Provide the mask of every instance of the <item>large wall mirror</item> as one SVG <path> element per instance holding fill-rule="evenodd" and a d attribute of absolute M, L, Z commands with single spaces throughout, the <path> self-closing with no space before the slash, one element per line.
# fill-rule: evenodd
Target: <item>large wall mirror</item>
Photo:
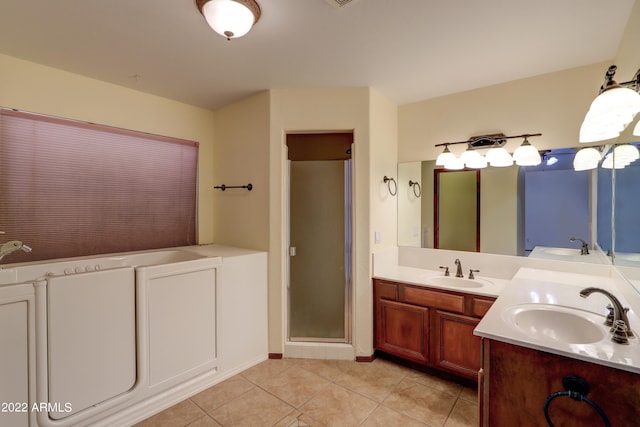
<path fill-rule="evenodd" d="M 491 167 L 480 170 L 478 182 L 479 212 L 479 243 L 477 247 L 480 252 L 506 255 L 529 256 L 580 262 L 612 263 L 640 290 L 640 198 L 637 193 L 640 182 L 640 159 L 619 169 L 599 167 L 591 170 L 573 171 L 573 159 L 578 148 L 553 149 L 544 153 L 542 165 L 535 167 L 523 167 L 513 166 L 502 168 Z M 442 191 L 456 192 L 456 188 L 442 188 L 437 185 L 435 160 L 401 163 L 398 167 L 398 246 L 439 248 L 437 236 L 443 223 L 436 219 L 439 213 L 438 198 Z M 612 152 L 616 144 L 596 147 L 604 157 Z M 581 255 L 581 238 L 589 245 L 589 256 Z M 417 182 L 421 192 L 415 192 Z M 640 142 L 633 142 L 638 147 Z"/>

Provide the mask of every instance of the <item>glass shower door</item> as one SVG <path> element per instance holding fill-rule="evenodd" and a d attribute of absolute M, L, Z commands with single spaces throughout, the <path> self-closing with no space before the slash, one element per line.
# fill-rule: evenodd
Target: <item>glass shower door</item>
<path fill-rule="evenodd" d="M 349 338 L 348 329 L 349 314 L 348 305 L 349 297 L 351 238 L 351 205 L 350 160 L 290 161 L 290 237 L 289 312 L 289 340 L 297 341 L 347 342 Z"/>

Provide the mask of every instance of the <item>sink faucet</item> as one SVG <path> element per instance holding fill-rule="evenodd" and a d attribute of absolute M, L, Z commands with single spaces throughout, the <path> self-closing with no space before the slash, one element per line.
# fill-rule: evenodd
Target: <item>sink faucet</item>
<path fill-rule="evenodd" d="M 587 245 L 586 241 L 580 238 L 572 237 L 569 239 L 571 243 L 575 241 L 578 240 L 581 242 L 581 255 L 589 255 L 588 245 Z"/>
<path fill-rule="evenodd" d="M 459 278 L 463 278 L 464 276 L 462 270 L 462 268 L 461 263 L 459 259 L 455 259 L 456 271 L 456 273 L 455 277 Z"/>
<path fill-rule="evenodd" d="M 5 256 L 10 254 L 16 251 L 21 250 L 25 252 L 31 252 L 32 248 L 24 244 L 20 241 L 13 240 L 3 244 L 0 248 L 0 260 Z"/>
<path fill-rule="evenodd" d="M 633 337 L 634 335 L 631 329 L 628 318 L 627 314 L 628 308 L 623 307 L 619 300 L 615 296 L 609 292 L 605 290 L 599 288 L 593 287 L 589 287 L 580 291 L 579 293 L 582 298 L 586 298 L 593 293 L 599 293 L 603 294 L 608 297 L 611 302 L 613 306 L 614 314 L 614 321 L 613 323 L 615 327 L 617 321 L 622 321 L 626 327 L 627 337 Z"/>

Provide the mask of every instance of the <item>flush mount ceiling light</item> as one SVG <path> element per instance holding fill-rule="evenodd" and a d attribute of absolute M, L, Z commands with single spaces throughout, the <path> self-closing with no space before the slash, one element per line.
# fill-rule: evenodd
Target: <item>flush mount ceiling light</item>
<path fill-rule="evenodd" d="M 196 5 L 206 20 L 209 25 L 214 31 L 228 39 L 241 37 L 248 33 L 261 16 L 261 8 L 255 0 L 196 0 Z"/>
<path fill-rule="evenodd" d="M 633 80 L 627 82 L 619 83 L 613 80 L 617 67 L 612 64 L 606 73 L 604 82 L 600 89 L 600 92 L 591 105 L 580 128 L 579 142 L 584 143 L 601 141 L 618 137 L 627 125 L 632 122 L 635 116 L 640 110 L 640 68 L 636 73 Z"/>

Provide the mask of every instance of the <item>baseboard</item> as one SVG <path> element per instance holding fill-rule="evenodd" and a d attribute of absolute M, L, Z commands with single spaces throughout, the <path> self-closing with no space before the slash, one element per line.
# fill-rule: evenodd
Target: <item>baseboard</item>
<path fill-rule="evenodd" d="M 365 363 L 370 363 L 374 361 L 376 357 L 375 358 L 375 354 L 370 355 L 372 356 L 356 356 L 356 362 Z"/>

